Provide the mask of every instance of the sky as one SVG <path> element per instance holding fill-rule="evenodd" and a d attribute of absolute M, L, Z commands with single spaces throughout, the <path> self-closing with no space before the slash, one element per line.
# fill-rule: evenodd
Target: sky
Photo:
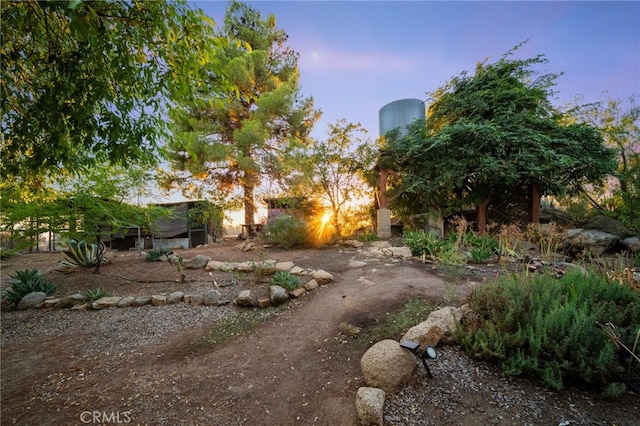
<path fill-rule="evenodd" d="M 379 136 L 378 112 L 386 103 L 405 98 L 428 100 L 428 94 L 465 70 L 472 74 L 477 63 L 486 59 L 493 63 L 518 44 L 527 41 L 512 58 L 521 59 L 544 55 L 548 62 L 541 71 L 545 73 L 565 73 L 557 79 L 555 104 L 561 106 L 580 96 L 583 103 L 601 101 L 611 98 L 626 100 L 633 94 L 640 94 L 640 2 L 580 1 L 501 1 L 244 1 L 261 12 L 263 19 L 273 12 L 278 26 L 289 35 L 287 45 L 300 54 L 299 65 L 301 93 L 304 97 L 313 97 L 315 106 L 324 113 L 311 135 L 317 139 L 327 139 L 327 126 L 343 118 L 352 123 L 362 123 L 373 141 Z M 200 8 L 219 25 L 223 24 L 227 1 L 189 1 L 191 5 Z"/>

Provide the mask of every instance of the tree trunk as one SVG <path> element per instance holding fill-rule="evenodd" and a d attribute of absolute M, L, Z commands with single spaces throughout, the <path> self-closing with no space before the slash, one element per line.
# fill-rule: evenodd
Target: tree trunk
<path fill-rule="evenodd" d="M 243 199 L 245 215 L 245 224 L 251 225 L 254 224 L 255 211 L 255 207 L 254 194 L 255 187 L 253 183 L 245 183 L 244 188 Z"/>
<path fill-rule="evenodd" d="M 487 208 L 491 200 L 491 197 L 487 197 L 482 203 L 477 206 L 476 215 L 478 231 L 478 235 L 486 235 L 487 219 Z"/>

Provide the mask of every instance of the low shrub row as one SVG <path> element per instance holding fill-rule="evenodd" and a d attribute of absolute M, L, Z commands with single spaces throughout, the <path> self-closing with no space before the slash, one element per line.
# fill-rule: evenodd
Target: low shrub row
<path fill-rule="evenodd" d="M 640 378 L 640 363 L 637 358 L 640 332 L 640 294 L 627 286 L 609 283 L 602 274 L 573 271 L 558 279 L 550 274 L 520 275 L 506 275 L 496 281 L 476 288 L 470 296 L 470 304 L 476 316 L 472 320 L 464 322 L 458 331 L 458 341 L 473 357 L 497 363 L 506 375 L 524 376 L 551 388 L 559 389 L 569 384 L 576 385 L 584 384 L 599 387 L 606 393 L 615 393 L 625 388 L 618 383 Z"/>

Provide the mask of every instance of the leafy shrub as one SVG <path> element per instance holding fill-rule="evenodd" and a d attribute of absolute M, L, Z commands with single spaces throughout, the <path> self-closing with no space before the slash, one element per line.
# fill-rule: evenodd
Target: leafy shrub
<path fill-rule="evenodd" d="M 368 231 L 364 233 L 359 235 L 358 235 L 357 239 L 364 242 L 367 241 L 376 241 L 377 239 L 377 233 L 374 231 Z"/>
<path fill-rule="evenodd" d="M 78 241 L 72 238 L 69 242 L 69 250 L 63 251 L 64 261 L 59 262 L 65 266 L 78 267 L 76 266 L 89 267 L 97 265 L 100 260 L 103 264 L 108 262 L 104 255 L 106 251 L 106 245 L 102 242 L 89 244 L 82 240 Z"/>
<path fill-rule="evenodd" d="M 267 244 L 273 244 L 281 247 L 287 249 L 304 244 L 307 238 L 307 233 L 306 226 L 304 222 L 291 216 L 285 215 L 280 215 L 273 219 L 268 223 L 260 234 L 260 238 Z"/>
<path fill-rule="evenodd" d="M 152 249 L 148 251 L 145 260 L 150 262 L 155 261 L 159 261 L 162 256 L 166 256 L 168 258 L 169 255 L 173 254 L 173 251 L 169 249 L 163 248 L 159 248 L 161 249 Z"/>
<path fill-rule="evenodd" d="M 616 376 L 622 374 L 626 365 L 616 347 L 596 326 L 597 322 L 615 324 L 619 341 L 632 348 L 636 332 L 640 326 L 640 295 L 625 286 L 608 284 L 602 276 L 592 273 L 585 275 L 578 270 L 566 274 L 559 280 L 548 274 L 529 276 L 504 276 L 496 282 L 474 289 L 470 298 L 471 307 L 477 316 L 474 321 L 463 324 L 458 331 L 458 340 L 465 349 L 475 357 L 497 362 L 506 375 L 523 375 L 554 389 L 559 389 L 571 382 L 601 386 L 615 381 Z"/>
<path fill-rule="evenodd" d="M 10 288 L 4 291 L 4 296 L 8 309 L 15 309 L 22 298 L 29 293 L 34 292 L 43 292 L 48 295 L 53 293 L 56 289 L 56 285 L 45 277 L 38 269 L 26 269 L 28 270 L 18 271 L 13 275 L 9 275 L 13 281 Z"/>
<path fill-rule="evenodd" d="M 4 260 L 8 259 L 13 256 L 19 252 L 17 249 L 11 249 L 1 246 L 0 247 L 0 260 Z"/>
<path fill-rule="evenodd" d="M 104 297 L 108 297 L 111 296 L 111 293 L 107 291 L 103 288 L 99 287 L 95 289 L 88 289 L 84 291 L 84 295 L 89 306 L 94 302 Z"/>
<path fill-rule="evenodd" d="M 473 263 L 482 263 L 487 261 L 493 256 L 494 252 L 490 249 L 483 247 L 471 247 L 471 259 Z"/>
<path fill-rule="evenodd" d="M 293 291 L 298 287 L 300 283 L 299 278 L 287 271 L 277 271 L 271 278 L 270 283 L 273 285 L 277 285 L 284 288 L 289 291 Z"/>
<path fill-rule="evenodd" d="M 414 231 L 408 231 L 404 233 L 404 238 L 405 242 L 415 256 L 422 256 L 427 255 L 431 256 L 435 255 L 440 243 L 440 240 L 436 234 L 422 230 L 418 230 Z"/>

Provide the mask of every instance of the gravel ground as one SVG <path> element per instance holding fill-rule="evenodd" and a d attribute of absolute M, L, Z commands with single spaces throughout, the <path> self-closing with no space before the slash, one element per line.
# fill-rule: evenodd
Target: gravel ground
<path fill-rule="evenodd" d="M 148 305 L 132 308 L 114 308 L 95 311 L 73 311 L 69 309 L 57 310 L 38 310 L 2 312 L 1 333 L 1 346 L 3 347 L 10 342 L 14 344 L 24 344 L 48 338 L 82 335 L 84 356 L 91 357 L 102 354 L 133 350 L 146 346 L 160 343 L 169 336 L 183 330 L 212 323 L 235 312 L 234 306 L 221 306 L 214 308 L 209 306 L 180 304 L 157 306 Z"/>
<path fill-rule="evenodd" d="M 480 423 L 495 425 L 556 425 L 560 426 L 579 425 L 605 425 L 630 426 L 640 424 L 640 402 L 636 396 L 626 396 L 635 404 L 621 407 L 616 401 L 599 400 L 594 395 L 572 389 L 571 392 L 552 392 L 520 379 L 507 378 L 500 373 L 495 366 L 472 360 L 456 346 L 446 346 L 438 349 L 438 359 L 428 362 L 433 376 L 429 377 L 424 367 L 420 364 L 410 383 L 394 394 L 388 395 L 385 404 L 385 425 L 409 426 L 448 425 L 476 425 Z"/>

